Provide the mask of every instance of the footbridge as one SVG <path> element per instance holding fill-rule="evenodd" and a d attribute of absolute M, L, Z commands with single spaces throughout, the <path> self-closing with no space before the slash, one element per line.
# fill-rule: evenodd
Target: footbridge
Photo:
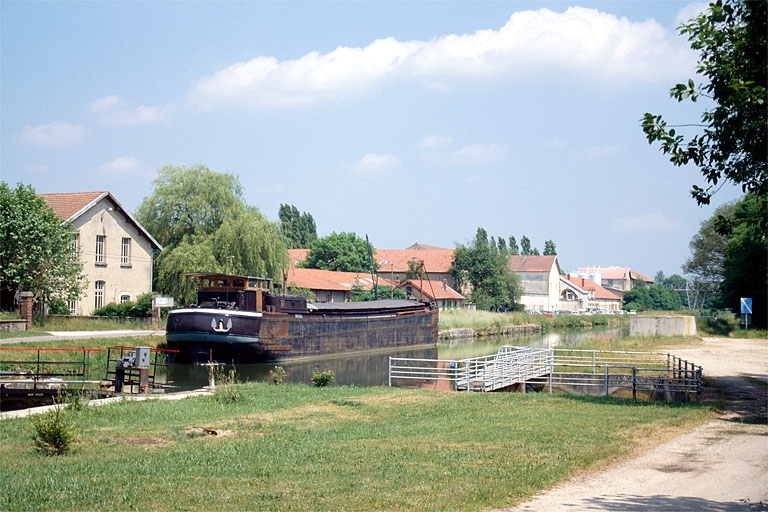
<path fill-rule="evenodd" d="M 515 390 L 524 391 L 529 388 L 578 394 L 617 396 L 669 401 L 687 401 L 694 395 L 697 399 L 703 387 L 703 373 L 701 367 L 670 354 L 652 353 L 522 347 L 503 345 L 496 354 L 459 360 L 419 359 L 389 357 L 389 386 L 472 392 L 484 392 L 502 390 Z"/>

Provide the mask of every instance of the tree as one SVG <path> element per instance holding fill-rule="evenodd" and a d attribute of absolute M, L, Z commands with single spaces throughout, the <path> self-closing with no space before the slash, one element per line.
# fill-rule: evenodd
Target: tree
<path fill-rule="evenodd" d="M 736 205 L 733 213 L 732 226 L 725 251 L 722 268 L 722 283 L 720 289 L 720 306 L 739 312 L 740 298 L 753 298 L 753 312 L 752 323 L 756 326 L 765 327 L 768 323 L 768 303 L 766 296 L 768 288 L 768 235 L 754 220 L 756 216 L 765 211 L 768 197 L 750 193 Z"/>
<path fill-rule="evenodd" d="M 158 176 L 153 182 L 154 191 L 142 201 L 136 213 L 136 218 L 157 241 L 166 248 L 176 246 L 186 239 L 200 235 L 207 236 L 215 233 L 225 220 L 237 217 L 245 208 L 242 198 L 242 188 L 237 177 L 231 174 L 216 173 L 201 165 L 189 168 L 185 166 L 165 166 L 158 171 Z"/>
<path fill-rule="evenodd" d="M 768 143 L 766 137 L 768 121 L 767 80 L 767 17 L 768 2 L 740 0 L 718 1 L 710 4 L 708 10 L 680 27 L 680 33 L 688 36 L 691 48 L 701 53 L 696 71 L 706 81 L 699 85 L 690 78 L 686 84 L 677 84 L 669 93 L 679 102 L 689 99 L 695 103 L 700 97 L 712 101 L 713 108 L 704 110 L 699 125 L 668 125 L 660 115 L 644 114 L 642 127 L 650 144 L 660 142 L 662 152 L 670 156 L 670 161 L 677 167 L 691 163 L 698 166 L 708 185 L 705 189 L 693 184 L 691 195 L 701 205 L 708 203 L 722 181 L 741 185 L 743 191 L 765 196 L 767 192 Z M 694 127 L 700 130 L 688 139 L 675 130 L 682 127 Z M 766 217 L 764 209 L 756 219 L 765 229 Z"/>
<path fill-rule="evenodd" d="M 371 272 L 371 260 L 370 255 L 375 251 L 371 246 L 369 255 L 369 246 L 366 240 L 361 238 L 354 233 L 339 233 L 333 232 L 332 234 L 318 239 L 312 243 L 311 247 L 303 266 L 309 268 L 338 271 L 357 272 Z M 374 271 L 377 267 L 374 261 Z"/>
<path fill-rule="evenodd" d="M 719 294 L 723 276 L 726 248 L 728 244 L 728 237 L 720 232 L 718 226 L 724 220 L 730 224 L 734 218 L 735 202 L 720 206 L 716 209 L 713 216 L 701 223 L 699 230 L 693 237 L 689 244 L 691 255 L 682 266 L 682 270 L 688 276 L 687 291 L 688 305 L 691 310 L 698 310 L 711 307 Z"/>
<path fill-rule="evenodd" d="M 511 255 L 519 255 L 520 251 L 516 240 L 514 236 L 510 236 L 509 239 L 509 245 L 508 254 Z"/>
<path fill-rule="evenodd" d="M 542 253 L 545 255 L 557 255 L 556 247 L 553 241 L 551 240 L 545 240 L 544 252 Z"/>
<path fill-rule="evenodd" d="M 498 309 L 502 308 L 519 309 L 519 300 L 522 292 L 518 276 L 507 267 L 508 254 L 500 252 L 498 246 L 490 242 L 486 231 L 482 228 L 478 228 L 475 238 L 469 246 L 459 245 L 455 251 L 451 272 L 456 283 L 460 287 L 466 284 L 471 285 L 472 290 L 470 299 L 482 308 L 493 309 Z"/>
<path fill-rule="evenodd" d="M 530 240 L 527 236 L 523 235 L 521 239 L 520 245 L 521 249 L 520 254 L 523 255 L 532 255 L 531 248 Z"/>
<path fill-rule="evenodd" d="M 158 177 L 153 181 L 154 191 L 142 200 L 135 218 L 166 248 L 155 260 L 155 289 L 161 293 L 173 296 L 181 303 L 194 302 L 197 286 L 192 280 L 180 278 L 179 274 L 186 272 L 221 272 L 281 279 L 288 266 L 287 246 L 278 226 L 270 222 L 254 207 L 246 205 L 242 199 L 242 188 L 237 177 L 230 174 L 219 174 L 200 165 L 190 168 L 179 166 L 166 166 L 158 171 Z"/>
<path fill-rule="evenodd" d="M 679 295 L 675 291 L 660 284 L 655 284 L 648 286 L 641 284 L 624 293 L 624 310 L 650 311 L 655 310 L 669 310 L 674 311 L 682 309 L 683 305 Z"/>
<path fill-rule="evenodd" d="M 13 190 L 4 182 L 0 182 L 0 283 L 3 291 L 14 292 L 18 290 L 32 291 L 36 302 L 49 303 L 53 300 L 77 300 L 87 285 L 80 260 L 72 249 L 76 231 L 70 223 L 61 221 L 42 198 L 37 195 L 31 186 L 20 184 Z"/>
<path fill-rule="evenodd" d="M 281 231 L 288 241 L 288 248 L 307 248 L 318 238 L 315 221 L 311 215 L 305 212 L 299 213 L 298 209 L 292 205 L 281 204 L 279 211 L 280 227 Z"/>

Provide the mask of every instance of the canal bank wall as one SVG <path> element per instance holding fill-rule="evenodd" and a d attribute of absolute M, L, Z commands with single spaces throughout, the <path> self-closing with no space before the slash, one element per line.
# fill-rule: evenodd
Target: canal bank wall
<path fill-rule="evenodd" d="M 526 325 L 516 325 L 500 327 L 494 326 L 479 328 L 459 328 L 440 331 L 437 337 L 441 340 L 447 340 L 461 338 L 466 338 L 492 336 L 502 336 L 506 335 L 513 336 L 526 336 L 540 334 L 543 332 L 542 325 L 536 324 L 528 324 Z"/>

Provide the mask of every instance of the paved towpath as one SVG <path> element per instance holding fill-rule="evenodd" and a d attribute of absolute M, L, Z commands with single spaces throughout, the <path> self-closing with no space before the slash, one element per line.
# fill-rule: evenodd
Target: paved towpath
<path fill-rule="evenodd" d="M 708 511 L 720 512 L 768 510 L 768 384 L 768 341 L 719 338 L 704 338 L 698 347 L 671 349 L 672 353 L 702 366 L 707 386 L 722 394 L 727 403 L 720 417 L 671 439 L 653 441 L 634 458 L 619 461 L 607 468 L 579 475 L 505 512 L 592 511 Z"/>
<path fill-rule="evenodd" d="M 154 335 L 161 336 L 165 335 L 165 330 L 112 330 L 108 331 L 49 331 L 46 335 L 9 338 L 0 339 L 0 344 L 8 344 L 28 342 L 66 340 L 96 338 L 121 337 L 145 337 Z"/>

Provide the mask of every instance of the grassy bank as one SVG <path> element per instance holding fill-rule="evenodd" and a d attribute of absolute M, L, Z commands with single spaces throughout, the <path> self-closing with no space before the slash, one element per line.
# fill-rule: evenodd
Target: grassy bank
<path fill-rule="evenodd" d="M 29 437 L 29 418 L 0 421 L 0 495 L 0 510 L 179 510 L 485 510 L 509 506 L 575 472 L 630 453 L 640 443 L 687 424 L 699 422 L 712 412 L 705 404 L 664 405 L 560 395 L 493 393 L 462 394 L 381 388 L 315 387 L 253 383 L 219 387 L 218 395 L 173 401 L 124 402 L 73 412 L 78 426 L 74 453 L 50 458 L 35 453 Z M 215 430 L 219 435 L 206 435 L 201 427 Z"/>
<path fill-rule="evenodd" d="M 584 327 L 586 323 L 593 326 L 602 325 L 619 325 L 628 323 L 628 316 L 608 315 L 592 315 L 588 316 L 576 315 L 568 315 L 548 317 L 541 315 L 532 315 L 520 312 L 499 313 L 475 310 L 457 310 L 441 311 L 439 317 L 439 327 L 441 331 L 445 330 L 466 328 L 481 329 L 496 328 L 500 329 L 507 326 L 530 325 L 541 325 L 543 330 L 559 328 L 575 328 Z"/>

